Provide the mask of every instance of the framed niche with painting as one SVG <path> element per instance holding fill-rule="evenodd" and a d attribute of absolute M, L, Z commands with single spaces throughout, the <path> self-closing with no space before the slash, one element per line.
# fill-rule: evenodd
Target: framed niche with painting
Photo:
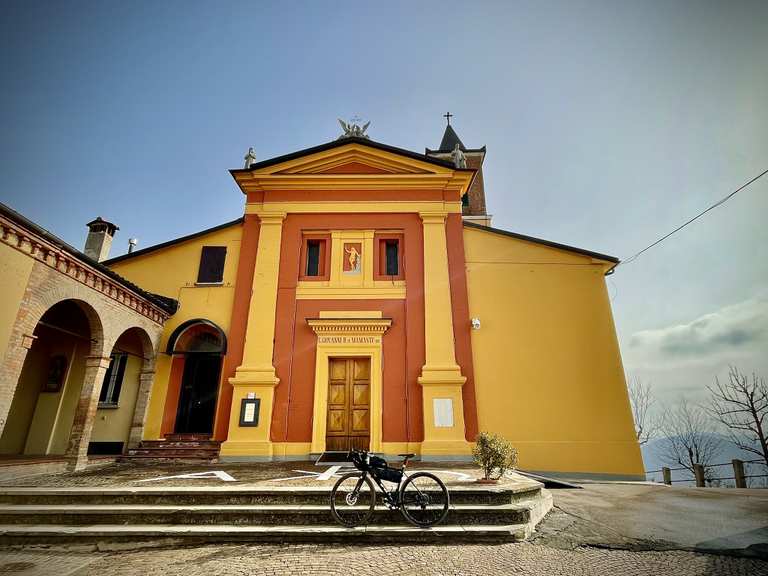
<path fill-rule="evenodd" d="M 55 355 L 50 358 L 46 377 L 43 383 L 42 392 L 49 393 L 56 393 L 60 392 L 63 385 L 66 374 L 68 363 L 66 356 L 62 355 Z"/>

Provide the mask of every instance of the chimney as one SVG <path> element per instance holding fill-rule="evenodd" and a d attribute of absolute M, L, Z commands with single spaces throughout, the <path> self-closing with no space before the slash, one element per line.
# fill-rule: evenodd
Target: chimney
<path fill-rule="evenodd" d="M 104 220 L 98 216 L 96 219 L 88 223 L 89 232 L 85 243 L 84 254 L 90 258 L 99 262 L 108 258 L 114 233 L 120 229 L 114 224 Z"/>

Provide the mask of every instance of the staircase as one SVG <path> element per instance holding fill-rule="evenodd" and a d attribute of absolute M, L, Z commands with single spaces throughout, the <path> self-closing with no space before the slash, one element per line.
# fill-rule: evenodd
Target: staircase
<path fill-rule="evenodd" d="M 212 440 L 210 434 L 167 434 L 163 440 L 143 440 L 137 448 L 129 449 L 126 454 L 119 458 L 120 461 L 141 460 L 174 460 L 194 462 L 217 462 L 221 442 Z"/>
<path fill-rule="evenodd" d="M 444 523 L 431 529 L 421 529 L 408 525 L 400 513 L 378 506 L 370 525 L 352 529 L 337 526 L 330 515 L 329 487 L 265 488 L 232 487 L 36 488 L 0 488 L 0 544 L 34 544 L 94 543 L 142 546 L 146 543 L 195 544 L 204 542 L 249 541 L 253 542 L 284 541 L 408 542 L 428 541 L 487 542 L 519 541 L 527 538 L 552 506 L 552 496 L 536 481 L 528 485 L 513 488 L 462 486 L 451 489 L 451 509 Z"/>

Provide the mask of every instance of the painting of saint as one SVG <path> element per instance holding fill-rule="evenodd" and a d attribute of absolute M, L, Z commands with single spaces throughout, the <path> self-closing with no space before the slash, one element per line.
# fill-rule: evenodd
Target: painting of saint
<path fill-rule="evenodd" d="M 362 269 L 362 248 L 361 243 L 345 243 L 344 246 L 343 273 L 353 275 L 360 274 Z"/>

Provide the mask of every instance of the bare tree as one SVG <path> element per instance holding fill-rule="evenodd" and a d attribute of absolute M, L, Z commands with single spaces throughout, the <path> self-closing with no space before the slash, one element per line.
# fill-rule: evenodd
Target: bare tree
<path fill-rule="evenodd" d="M 693 464 L 701 464 L 707 469 L 714 461 L 721 451 L 723 446 L 721 437 L 712 430 L 707 412 L 701 406 L 689 405 L 683 397 L 675 408 L 667 411 L 664 420 L 663 432 L 665 437 L 661 457 L 666 463 L 672 466 L 679 465 L 693 473 Z"/>
<path fill-rule="evenodd" d="M 628 392 L 635 425 L 636 433 L 638 442 L 641 446 L 646 443 L 657 435 L 662 426 L 662 418 L 653 414 L 651 409 L 656 402 L 656 400 L 649 382 L 645 382 L 634 376 L 628 381 Z"/>
<path fill-rule="evenodd" d="M 768 388 L 764 379 L 753 372 L 750 378 L 735 366 L 729 366 L 728 382 L 722 383 L 716 377 L 714 386 L 707 387 L 711 394 L 708 410 L 713 417 L 727 428 L 728 434 L 732 442 L 741 449 L 755 454 L 762 458 L 768 467 L 768 421 Z"/>

